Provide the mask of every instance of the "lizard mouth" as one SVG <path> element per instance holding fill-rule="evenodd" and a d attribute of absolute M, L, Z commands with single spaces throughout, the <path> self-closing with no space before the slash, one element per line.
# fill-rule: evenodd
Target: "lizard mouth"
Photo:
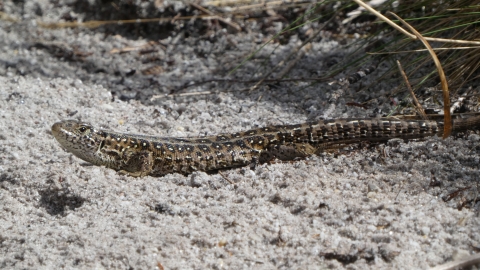
<path fill-rule="evenodd" d="M 68 127 L 65 126 L 66 124 L 62 122 L 58 122 L 54 124 L 53 124 L 51 129 L 52 133 L 52 134 L 55 138 L 63 147 L 67 147 L 67 144 L 73 142 L 77 136 L 68 130 Z"/>
<path fill-rule="evenodd" d="M 62 122 L 58 122 L 54 124 L 53 124 L 51 129 L 52 133 L 52 134 L 59 143 L 63 146 L 64 146 L 65 142 L 67 141 L 68 135 L 66 131 L 63 127 L 63 123 Z"/>
<path fill-rule="evenodd" d="M 62 126 L 60 122 L 56 122 L 58 123 L 53 124 L 51 130 L 54 137 L 57 138 L 60 133 L 61 129 L 61 125 Z"/>

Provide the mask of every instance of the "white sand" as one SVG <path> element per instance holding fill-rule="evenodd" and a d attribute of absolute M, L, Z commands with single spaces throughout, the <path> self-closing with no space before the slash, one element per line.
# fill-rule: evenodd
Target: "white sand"
<path fill-rule="evenodd" d="M 287 84 L 254 92 L 228 93 L 184 99 L 163 98 L 148 106 L 136 101 L 122 101 L 110 92 L 121 93 L 110 82 L 117 80 L 114 70 L 125 71 L 137 55 L 109 55 L 109 47 L 127 46 L 136 42 L 120 37 L 108 37 L 91 30 L 37 30 L 28 21 L 20 26 L 0 21 L 0 43 L 4 48 L 0 55 L 0 268 L 11 269 L 94 269 L 153 269 L 160 264 L 167 269 L 316 269 L 331 268 L 366 269 L 401 269 L 428 268 L 473 253 L 480 244 L 478 205 L 456 209 L 463 199 L 475 198 L 479 179 L 479 136 L 472 135 L 466 139 L 446 139 L 432 138 L 424 142 L 401 143 L 393 142 L 383 146 L 324 154 L 299 161 L 261 165 L 254 169 L 244 168 L 226 170 L 219 174 L 194 173 L 188 176 L 173 174 L 162 177 L 131 178 L 102 167 L 91 166 L 62 150 L 51 134 L 50 127 L 54 122 L 65 119 L 79 119 L 117 131 L 166 136 L 193 136 L 242 130 L 271 124 L 298 123 L 323 115 L 328 117 L 365 116 L 361 109 L 344 107 L 342 100 L 333 105 L 326 102 L 319 86 L 302 89 L 303 85 Z M 165 44 L 172 54 L 166 56 L 176 61 L 173 67 L 154 79 L 164 82 L 164 92 L 209 73 L 235 54 L 237 49 L 206 58 L 195 56 L 190 45 Z M 82 50 L 97 52 L 80 65 L 60 57 L 54 57 L 44 49 L 30 46 L 38 36 L 49 39 L 61 39 L 68 44 L 82 44 Z M 327 40 L 313 44 L 318 49 L 305 57 L 319 59 L 335 46 Z M 144 77 L 134 75 L 119 84 L 140 92 Z M 465 187 L 471 187 L 448 202 L 442 201 L 449 193 Z M 109 68 L 106 73 L 89 73 L 88 65 Z M 240 36 L 237 41 L 247 49 L 250 36 Z M 189 90 L 207 90 L 209 86 L 200 86 Z M 292 44 L 280 47 L 279 51 L 289 48 Z M 435 179 L 441 185 L 430 186 Z"/>

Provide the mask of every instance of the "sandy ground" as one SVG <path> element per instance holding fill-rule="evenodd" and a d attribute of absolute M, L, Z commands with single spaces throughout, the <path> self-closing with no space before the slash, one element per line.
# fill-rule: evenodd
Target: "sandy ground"
<path fill-rule="evenodd" d="M 112 35 L 98 30 L 74 29 L 47 30 L 36 25 L 38 19 L 55 21 L 76 6 L 42 1 L 25 1 L 21 4 L 6 1 L 2 8 L 23 21 L 19 23 L 0 21 L 0 142 L 0 269 L 161 269 L 338 269 L 425 269 L 478 252 L 480 245 L 480 224 L 478 196 L 480 136 L 474 134 L 456 139 L 431 138 L 426 141 L 405 143 L 396 141 L 374 147 L 365 146 L 326 153 L 303 160 L 227 170 L 213 174 L 198 172 L 187 176 L 172 174 L 162 177 L 131 178 L 102 167 L 91 166 L 63 150 L 50 133 L 52 123 L 65 119 L 79 119 L 111 130 L 165 136 L 194 136 L 241 130 L 274 124 L 297 123 L 322 117 L 367 117 L 373 112 L 345 106 L 345 99 L 327 103 L 329 87 L 304 83 L 289 83 L 266 86 L 257 91 L 232 92 L 185 98 L 161 98 L 151 102 L 147 98 L 154 94 L 165 94 L 187 83 L 216 76 L 250 53 L 264 37 L 256 32 L 231 34 L 219 29 L 215 41 L 178 35 L 160 38 L 164 50 L 156 51 L 162 72 L 154 76 L 130 70 L 145 70 L 138 52 L 112 53 L 112 49 L 146 45 L 150 41 L 139 36 Z M 327 67 L 322 60 L 344 55 L 350 49 L 327 37 L 314 42 L 296 72 L 304 76 Z M 298 42 L 293 36 L 288 43 L 268 45 L 265 54 L 272 65 Z M 261 72 L 257 66 L 263 59 L 247 63 L 236 77 L 247 79 Z M 193 87 L 189 91 L 204 91 L 220 85 L 205 84 Z M 448 201 L 449 194 L 462 189 Z"/>

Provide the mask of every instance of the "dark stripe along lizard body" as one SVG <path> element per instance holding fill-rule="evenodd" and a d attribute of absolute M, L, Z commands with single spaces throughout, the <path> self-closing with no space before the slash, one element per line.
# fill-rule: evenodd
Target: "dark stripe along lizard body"
<path fill-rule="evenodd" d="M 175 172 L 186 174 L 199 170 L 203 171 L 242 166 L 254 163 L 267 161 L 276 158 L 284 160 L 311 155 L 325 150 L 337 148 L 349 144 L 363 142 L 385 142 L 396 137 L 404 140 L 419 139 L 435 135 L 443 136 L 443 123 L 435 121 L 413 120 L 396 120 L 391 118 L 355 119 L 345 119 L 323 120 L 295 125 L 284 125 L 272 126 L 235 133 L 204 137 L 189 137 L 179 138 L 126 134 L 96 129 L 90 124 L 72 120 L 68 120 L 56 123 L 52 126 L 52 133 L 59 143 L 68 151 L 80 158 L 95 165 L 105 166 L 129 175 L 137 177 L 146 175 L 159 176 Z M 480 116 L 461 119 L 454 119 L 453 132 L 480 126 Z"/>

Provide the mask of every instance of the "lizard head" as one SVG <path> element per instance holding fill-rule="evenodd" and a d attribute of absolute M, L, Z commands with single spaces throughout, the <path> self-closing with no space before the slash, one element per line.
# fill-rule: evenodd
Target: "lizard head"
<path fill-rule="evenodd" d="M 72 153 L 76 156 L 86 161 L 96 165 L 101 165 L 102 160 L 100 156 L 99 151 L 103 144 L 104 140 L 103 132 L 94 129 L 92 125 L 86 123 L 73 120 L 67 120 L 65 121 L 57 122 L 52 127 L 52 133 L 55 138 L 67 151 Z"/>

